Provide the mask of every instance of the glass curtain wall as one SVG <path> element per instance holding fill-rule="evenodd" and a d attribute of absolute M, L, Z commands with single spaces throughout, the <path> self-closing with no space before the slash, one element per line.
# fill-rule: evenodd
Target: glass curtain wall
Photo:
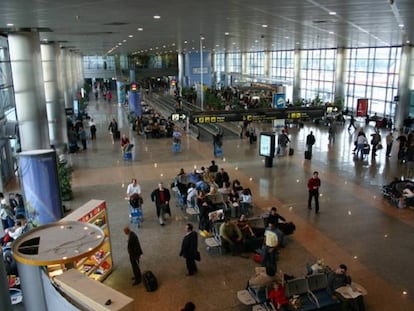
<path fill-rule="evenodd" d="M 293 49 L 288 51 L 272 51 L 270 55 L 272 67 L 270 69 L 272 84 L 284 85 L 286 93 L 286 100 L 292 101 L 293 91 L 294 67 L 294 53 Z"/>
<path fill-rule="evenodd" d="M 323 102 L 333 102 L 334 100 L 335 81 L 336 59 L 336 49 L 323 49 L 321 50 L 305 50 L 301 51 L 301 55 L 302 59 L 301 64 L 301 91 L 302 97 L 310 102 L 316 99 Z"/>
<path fill-rule="evenodd" d="M 218 54 L 214 54 L 213 61 L 213 72 L 214 72 L 216 76 L 215 83 L 219 84 L 223 82 L 222 80 L 222 76 L 225 72 L 225 53 L 216 53 Z"/>
<path fill-rule="evenodd" d="M 256 78 L 259 79 L 264 76 L 265 70 L 264 66 L 265 60 L 265 54 L 262 50 L 262 52 L 251 52 L 247 53 L 247 68 L 246 73 L 251 76 Z"/>
<path fill-rule="evenodd" d="M 377 113 L 378 116 L 395 116 L 395 105 L 394 98 L 398 93 L 399 76 L 401 53 L 401 47 L 373 47 L 371 48 L 351 48 L 345 50 L 346 66 L 344 74 L 345 78 L 345 107 L 355 112 L 358 98 L 367 98 L 369 102 L 369 114 Z M 336 49 L 323 49 L 319 50 L 301 50 L 301 94 L 304 99 L 313 100 L 317 97 L 323 102 L 334 102 L 336 67 Z M 294 77 L 294 50 L 287 51 L 274 51 L 270 53 L 272 67 L 269 69 L 273 83 L 280 83 L 287 86 L 287 96 Z M 250 52 L 245 54 L 247 58 L 246 64 L 248 68 L 242 68 L 242 53 L 238 52 L 228 53 L 228 70 L 232 73 L 240 73 L 245 72 L 251 76 L 259 78 L 264 75 L 265 69 L 264 52 Z M 222 71 L 223 54 L 216 54 L 215 72 Z M 410 86 L 414 91 L 414 55 Z"/>
<path fill-rule="evenodd" d="M 345 90 L 346 94 L 345 99 L 345 106 L 352 111 L 356 111 L 357 102 L 358 98 L 364 98 L 368 99 L 369 107 L 368 113 L 372 114 L 376 113 L 380 116 L 393 116 L 395 113 L 395 106 L 394 97 L 398 92 L 398 82 L 400 66 L 401 47 L 378 47 L 376 48 L 356 48 L 347 50 L 347 65 L 345 83 Z"/>

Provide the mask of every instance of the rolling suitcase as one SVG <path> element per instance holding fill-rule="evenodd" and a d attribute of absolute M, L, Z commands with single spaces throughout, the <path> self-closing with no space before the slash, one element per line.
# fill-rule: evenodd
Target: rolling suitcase
<path fill-rule="evenodd" d="M 117 130 L 113 132 L 113 139 L 116 140 L 120 139 L 120 135 L 121 137 L 120 132 L 121 131 Z"/>
<path fill-rule="evenodd" d="M 143 274 L 143 282 L 146 289 L 149 292 L 155 291 L 158 287 L 158 283 L 156 278 L 152 271 L 145 271 Z"/>
<path fill-rule="evenodd" d="M 305 159 L 307 160 L 311 160 L 312 156 L 310 151 L 305 151 L 304 154 Z"/>
<path fill-rule="evenodd" d="M 289 156 L 293 156 L 294 154 L 294 149 L 293 148 L 289 148 Z"/>

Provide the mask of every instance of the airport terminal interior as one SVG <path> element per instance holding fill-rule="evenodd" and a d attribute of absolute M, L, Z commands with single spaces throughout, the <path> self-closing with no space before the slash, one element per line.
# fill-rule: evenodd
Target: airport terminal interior
<path fill-rule="evenodd" d="M 295 155 L 274 158 L 273 167 L 266 169 L 263 157 L 258 155 L 258 144 L 250 144 L 246 138 L 223 137 L 224 158 L 214 158 L 212 138 L 201 141 L 184 134 L 181 153 L 172 153 L 172 138 L 147 138 L 132 132 L 126 118 L 126 107 L 100 99 L 89 103 L 89 114 L 97 123 L 97 140 L 88 142 L 87 150 L 71 154 L 68 158 L 74 169 L 73 180 L 74 200 L 65 203 L 66 207 L 73 210 L 93 198 L 105 200 L 108 207 L 114 263 L 114 270 L 104 283 L 135 299 L 135 310 L 178 310 L 186 301 L 193 301 L 199 310 L 250 310 L 239 302 L 236 296 L 237 291 L 245 288 L 247 280 L 253 275 L 257 264 L 252 259 L 253 254 L 246 258 L 206 250 L 204 238 L 199 235 L 199 248 L 202 260 L 198 263 L 199 271 L 195 276 L 186 276 L 185 262 L 179 253 L 186 223 L 191 222 L 197 229 L 198 223 L 177 206 L 175 200 L 171 202 L 172 214 L 163 227 L 159 225 L 150 195 L 160 181 L 169 186 L 182 167 L 187 172 L 206 166 L 214 159 L 220 168 L 224 168 L 232 180 L 240 179 L 242 186 L 252 189 L 255 216 L 267 213 L 270 207 L 276 206 L 280 214 L 297 225 L 294 234 L 287 237 L 286 247 L 281 250 L 277 268 L 296 277 L 307 275 L 306 263 L 313 263 L 320 259 L 333 268 L 342 263 L 346 264 L 354 281 L 364 286 L 369 293 L 365 298 L 367 310 L 412 310 L 413 274 L 410 251 L 412 247 L 413 210 L 397 208 L 382 197 L 382 185 L 406 174 L 406 166 L 397 161 L 398 142 L 394 145 L 391 158 L 387 158 L 382 149 L 373 160 L 369 155 L 361 162 L 352 154 L 354 130 L 347 131 L 348 122 L 337 129 L 335 141 L 329 143 L 327 126 L 308 123 L 302 128 L 288 128 Z M 144 221 L 137 231 L 144 254 L 141 261 L 141 270 L 152 270 L 159 280 L 159 290 L 149 293 L 143 285 L 132 286 L 131 271 L 126 246 L 126 237 L 122 230 L 129 222 L 129 208 L 126 199 L 126 187 L 132 178 L 136 178 L 141 186 L 144 200 Z M 123 159 L 118 141 L 114 142 L 108 131 L 108 125 L 113 116 L 118 120 L 121 132 L 127 134 L 134 145 L 132 161 Z M 307 181 L 316 169 L 323 183 L 320 190 L 320 214 L 307 209 Z M 304 160 L 305 140 L 311 130 L 316 138 L 312 160 Z M 360 120 L 368 136 L 374 132 L 374 122 L 367 126 Z M 257 124 L 257 129 L 266 128 L 269 124 Z M 143 102 L 150 104 L 152 96 L 147 96 Z"/>
<path fill-rule="evenodd" d="M 213 160 L 244 187 L 251 190 L 254 209 L 249 216 L 261 219 L 273 207 L 297 228 L 292 235 L 287 236 L 277 263 L 278 272 L 297 277 L 306 276 L 309 265 L 321 261 L 333 269 L 345 263 L 352 280 L 366 289 L 365 306 L 368 311 L 414 311 L 414 266 L 412 262 L 414 210 L 400 200 L 384 198 L 383 187 L 395 180 L 411 180 L 414 176 L 412 162 L 399 157 L 400 135 L 407 135 L 412 128 L 405 118 L 414 116 L 414 64 L 413 41 L 414 2 L 410 0 L 356 0 L 204 1 L 186 0 L 175 2 L 165 0 L 137 5 L 137 1 L 32 1 L 22 6 L 19 1 L 1 0 L 0 22 L 0 133 L 4 134 L 0 141 L 1 188 L 5 194 L 22 192 L 18 156 L 19 146 L 25 151 L 45 148 L 56 142 L 58 149 L 68 142 L 68 137 L 60 137 L 66 127 L 65 113 L 84 113 L 95 121 L 97 132 L 95 141 L 88 137 L 85 149 L 62 155 L 73 169 L 72 178 L 73 200 L 63 202 L 69 215 L 91 199 L 106 200 L 114 269 L 103 283 L 134 299 L 132 310 L 179 310 L 190 300 L 202 311 L 252 310 L 238 300 L 237 292 L 243 290 L 258 265 L 252 251 L 234 255 L 206 247 L 204 236 L 197 234 L 201 257 L 196 275 L 186 276 L 185 260 L 179 255 L 186 224 L 191 223 L 198 229 L 198 218 L 188 214 L 172 192 L 171 213 L 163 226 L 159 224 L 150 194 L 162 182 L 168 188 L 182 168 L 187 173 L 209 166 Z M 254 99 L 256 103 L 276 107 L 280 98 L 284 105 L 306 108 L 329 103 L 348 114 L 334 122 L 309 118 L 285 125 L 293 155 L 276 155 L 271 166 L 260 153 L 260 132 L 280 133 L 284 123 L 274 121 L 252 122 L 259 140 L 251 143 L 245 136 L 225 130 L 222 142 L 223 155 L 217 156 L 213 149 L 213 131 L 197 135 L 181 121 L 175 121 L 182 133 L 181 150 L 174 153 L 172 138 L 137 134 L 130 122 L 130 110 L 138 107 L 126 104 L 126 91 L 134 81 L 138 81 L 141 101 L 169 119 L 171 115 L 161 103 L 165 100 L 174 104 L 174 96 L 194 88 L 194 102 L 200 110 L 232 110 L 232 104 L 246 110 L 252 108 L 237 104 L 241 97 L 227 98 L 217 105 L 212 94 L 221 89 L 220 94 L 246 88 L 252 91 L 246 98 Z M 155 292 L 147 292 L 143 284 L 134 285 L 127 249 L 127 237 L 122 229 L 129 224 L 138 235 L 144 253 L 140 261 L 141 271 L 152 270 L 160 285 Z M 138 228 L 131 224 L 126 189 L 132 178 L 136 178 L 142 190 L 144 220 Z M 356 132 L 361 128 L 370 142 L 375 130 L 381 135 L 384 148 L 361 159 L 354 154 Z M 127 135 L 133 145 L 130 159 L 123 156 L 119 143 L 107 129 L 112 119 L 117 119 L 120 133 Z M 320 212 L 308 208 L 308 180 L 316 170 L 321 180 L 319 195 Z M 304 158 L 307 136 L 312 131 L 316 139 L 311 160 Z M 394 140 L 390 155 L 386 154 L 386 136 L 392 131 Z M 103 93 L 103 82 L 112 90 L 110 101 Z M 83 101 L 81 88 L 91 86 L 89 97 Z M 13 306 L 14 311 L 24 310 L 30 300 Z M 201 85 L 209 90 L 201 98 Z M 355 127 L 350 127 L 351 115 L 355 116 Z M 240 129 L 241 123 L 233 122 L 230 126 Z M 46 120 L 51 113 L 58 117 L 52 120 Z M 155 82 L 166 81 L 159 89 Z M 83 112 L 80 103 L 88 105 Z M 88 133 L 88 120 L 83 121 Z M 152 76 L 149 84 L 142 82 Z"/>

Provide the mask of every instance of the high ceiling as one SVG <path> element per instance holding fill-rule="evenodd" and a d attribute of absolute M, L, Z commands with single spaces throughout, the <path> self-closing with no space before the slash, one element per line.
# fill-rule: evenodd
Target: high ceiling
<path fill-rule="evenodd" d="M 150 53 L 199 50 L 201 40 L 203 49 L 221 51 L 245 51 L 349 47 L 385 46 L 398 45 L 414 42 L 414 0 L 239 0 L 161 0 L 155 1 L 121 0 L 0 0 L 0 32 L 5 32 L 27 29 L 38 29 L 41 40 L 60 41 L 62 45 L 79 51 L 84 55 L 100 55 L 110 53 Z M 154 19 L 157 14 L 160 18 Z"/>

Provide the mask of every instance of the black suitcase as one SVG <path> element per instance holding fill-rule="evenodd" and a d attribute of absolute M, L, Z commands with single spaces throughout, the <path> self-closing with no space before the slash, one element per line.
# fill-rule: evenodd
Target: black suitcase
<path fill-rule="evenodd" d="M 118 130 L 116 131 L 114 131 L 113 134 L 113 139 L 115 140 L 120 139 L 120 131 Z"/>
<path fill-rule="evenodd" d="M 143 274 L 143 282 L 146 289 L 149 292 L 155 291 L 158 287 L 158 282 L 155 276 L 152 272 L 153 271 L 145 271 Z"/>
<path fill-rule="evenodd" d="M 304 154 L 305 159 L 307 160 L 311 160 L 312 156 L 310 151 L 305 151 Z"/>
<path fill-rule="evenodd" d="M 293 156 L 294 154 L 294 149 L 293 148 L 289 148 L 289 156 Z"/>

